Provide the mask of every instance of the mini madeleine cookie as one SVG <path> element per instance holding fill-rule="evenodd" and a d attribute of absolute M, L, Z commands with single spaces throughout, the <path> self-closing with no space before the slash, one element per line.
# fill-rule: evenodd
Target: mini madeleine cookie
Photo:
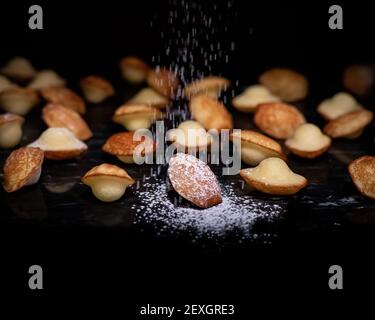
<path fill-rule="evenodd" d="M 165 68 L 155 69 L 149 72 L 147 79 L 147 84 L 151 87 L 156 91 L 166 97 L 170 98 L 174 98 L 177 92 L 179 85 L 179 81 L 175 73 Z"/>
<path fill-rule="evenodd" d="M 281 98 L 281 100 L 288 102 L 293 102 L 297 101 L 302 100 L 307 96 L 308 92 L 308 82 L 306 78 L 301 74 L 289 69 L 281 68 L 275 68 L 267 71 L 262 74 L 259 78 L 259 82 L 263 85 L 267 87 L 271 92 L 273 94 Z"/>
<path fill-rule="evenodd" d="M 241 130 L 235 132 L 230 135 L 230 138 L 241 151 L 241 160 L 245 163 L 252 166 L 257 165 L 262 161 L 267 158 L 273 157 L 277 157 L 281 158 L 285 160 L 286 158 L 282 150 L 281 145 L 272 139 L 264 135 L 254 131 L 250 130 Z"/>
<path fill-rule="evenodd" d="M 135 162 L 135 157 L 143 157 L 154 152 L 155 148 L 155 144 L 154 141 L 146 136 L 142 136 L 141 139 L 135 139 L 133 132 L 121 132 L 123 133 L 118 133 L 111 136 L 102 147 L 103 151 L 112 155 L 115 155 L 122 162 L 130 164 Z"/>
<path fill-rule="evenodd" d="M 141 83 L 145 81 L 150 70 L 149 66 L 144 62 L 140 59 L 136 57 L 128 56 L 130 57 L 124 57 L 120 62 L 120 67 L 123 78 L 127 81 L 133 84 L 136 84 Z"/>
<path fill-rule="evenodd" d="M 83 118 L 78 113 L 59 104 L 48 104 L 42 111 L 42 117 L 44 121 L 48 127 L 61 128 L 66 128 L 70 130 L 78 139 L 82 140 L 86 140 L 92 138 L 92 132 Z"/>
<path fill-rule="evenodd" d="M 80 81 L 80 85 L 86 100 L 92 103 L 101 103 L 109 97 L 114 95 L 114 89 L 110 82 L 103 78 L 95 75 L 91 75 L 81 79 Z"/>
<path fill-rule="evenodd" d="M 44 155 L 43 151 L 38 148 L 22 147 L 12 152 L 5 162 L 4 171 L 4 183 L 3 185 L 6 192 L 12 192 L 16 191 L 25 186 L 31 185 L 37 183 L 40 177 L 42 164 L 44 159 Z"/>
<path fill-rule="evenodd" d="M 268 103 L 259 105 L 255 113 L 254 120 L 255 124 L 264 132 L 269 135 L 275 138 L 281 139 L 285 139 L 291 136 L 298 127 L 306 122 L 305 118 L 299 110 L 293 106 L 283 103 Z"/>
<path fill-rule="evenodd" d="M 221 191 L 216 177 L 207 164 L 193 156 L 182 153 L 178 153 L 169 160 L 168 177 L 175 191 L 181 196 L 195 205 L 201 208 L 208 208 L 221 203 L 222 202 Z"/>
<path fill-rule="evenodd" d="M 43 88 L 40 92 L 43 98 L 48 102 L 62 105 L 67 108 L 71 109 L 81 114 L 85 114 L 85 103 L 83 99 L 73 91 L 67 88 L 63 87 L 49 87 L 47 88 Z"/>
<path fill-rule="evenodd" d="M 146 105 L 160 109 L 164 109 L 169 103 L 169 99 L 152 89 L 147 87 L 141 90 L 126 103 L 129 104 L 135 104 Z"/>
<path fill-rule="evenodd" d="M 80 156 L 87 151 L 87 145 L 80 140 L 69 130 L 65 128 L 49 128 L 43 132 L 37 140 L 36 140 L 27 146 L 31 147 L 35 147 L 39 148 L 44 151 L 45 157 L 51 160 L 64 160 L 74 158 Z"/>
<path fill-rule="evenodd" d="M 1 68 L 0 72 L 8 77 L 9 77 L 16 80 L 23 81 L 29 80 L 35 76 L 36 72 L 36 71 L 30 62 L 30 61 L 22 57 L 15 57 L 8 61 L 8 62 L 5 66 Z"/>
<path fill-rule="evenodd" d="M 346 89 L 351 92 L 357 95 L 362 96 L 368 94 L 373 87 L 375 79 L 374 78 L 374 70 L 370 66 L 364 65 L 359 65 L 357 64 L 355 65 L 348 66 L 345 70 L 343 74 L 343 84 Z"/>
<path fill-rule="evenodd" d="M 315 125 L 310 123 L 306 123 L 299 126 L 291 137 L 286 140 L 285 145 L 289 151 L 290 151 L 294 154 L 304 158 L 315 158 L 321 155 L 328 150 L 331 144 L 331 138 L 323 134 L 319 128 Z"/>
<path fill-rule="evenodd" d="M 335 119 L 330 121 L 324 128 L 324 132 L 328 135 L 333 138 L 345 138 L 354 139 L 359 137 L 362 133 L 365 127 L 370 124 L 373 119 L 373 112 L 363 109 L 362 110 L 351 112 L 343 115 Z"/>
<path fill-rule="evenodd" d="M 81 179 L 83 183 L 91 188 L 93 193 L 98 200 L 105 202 L 112 202 L 117 200 L 121 198 L 124 194 L 128 186 L 132 185 L 135 181 L 130 177 L 126 171 L 117 166 L 105 163 L 94 167 L 85 174 Z"/>
<path fill-rule="evenodd" d="M 22 136 L 22 126 L 24 122 L 24 118 L 20 116 L 10 113 L 0 114 L 0 147 L 5 149 L 12 148 L 20 143 Z"/>
<path fill-rule="evenodd" d="M 36 90 L 40 90 L 44 88 L 50 87 L 54 87 L 63 86 L 66 84 L 66 81 L 55 72 L 56 71 L 46 69 L 48 70 L 43 70 L 38 72 L 33 80 L 28 84 L 28 88 L 30 88 Z"/>
<path fill-rule="evenodd" d="M 186 85 L 184 89 L 184 96 L 189 99 L 194 95 L 203 94 L 216 98 L 220 95 L 221 91 L 225 91 L 229 86 L 231 82 L 227 79 L 222 77 L 216 76 L 210 76 L 197 80 L 196 80 L 191 83 Z"/>
<path fill-rule="evenodd" d="M 324 119 L 328 120 L 332 120 L 337 118 L 345 114 L 362 109 L 364 108 L 360 105 L 358 103 L 353 96 L 345 92 L 341 92 L 336 94 L 331 98 L 325 100 L 320 103 L 317 109 L 317 111 Z"/>
<path fill-rule="evenodd" d="M 156 108 L 146 105 L 130 104 L 126 104 L 119 107 L 115 112 L 113 119 L 114 122 L 122 125 L 129 131 L 135 131 L 139 129 L 146 129 L 150 128 L 155 121 L 163 118 L 163 113 Z"/>
<path fill-rule="evenodd" d="M 280 98 L 272 94 L 265 86 L 261 85 L 253 85 L 248 87 L 244 92 L 232 99 L 232 103 L 233 107 L 242 112 L 250 113 L 255 111 L 258 105 L 265 103 L 276 102 L 281 102 Z"/>
<path fill-rule="evenodd" d="M 40 100 L 37 93 L 34 90 L 25 88 L 17 87 L 10 87 L 0 92 L 0 104 L 2 108 L 6 111 L 10 113 L 21 115 L 25 115 L 30 112 L 30 110 L 38 104 Z"/>
<path fill-rule="evenodd" d="M 254 168 L 244 169 L 240 171 L 241 177 L 253 188 L 264 193 L 275 195 L 291 195 L 296 193 L 307 186 L 308 181 L 304 177 L 293 172 L 281 158 L 267 158 L 261 162 L 258 166 Z"/>
<path fill-rule="evenodd" d="M 193 119 L 201 123 L 206 130 L 215 129 L 219 130 L 224 129 L 233 129 L 233 122 L 231 114 L 228 111 L 223 104 L 216 99 L 205 95 L 198 95 L 191 98 L 189 107 L 192 114 Z"/>
<path fill-rule="evenodd" d="M 359 191 L 361 193 L 365 196 L 370 198 L 375 199 L 375 156 L 363 156 L 355 160 L 350 163 L 348 168 L 353 182 Z"/>
<path fill-rule="evenodd" d="M 206 148 L 211 144 L 212 139 L 211 135 L 207 133 L 207 132 L 201 124 L 195 121 L 189 120 L 183 122 L 175 129 L 169 131 L 169 139 L 186 152 L 191 151 L 197 151 L 201 149 Z"/>

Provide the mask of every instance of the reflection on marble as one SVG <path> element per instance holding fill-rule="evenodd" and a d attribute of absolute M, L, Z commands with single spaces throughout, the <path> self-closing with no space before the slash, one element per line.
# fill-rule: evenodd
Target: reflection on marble
<path fill-rule="evenodd" d="M 43 220 L 47 218 L 48 214 L 48 210 L 44 198 L 44 196 L 41 190 L 40 185 L 33 185 L 35 186 L 26 187 L 14 193 L 5 193 L 4 197 L 5 203 L 16 216 L 22 219 Z"/>

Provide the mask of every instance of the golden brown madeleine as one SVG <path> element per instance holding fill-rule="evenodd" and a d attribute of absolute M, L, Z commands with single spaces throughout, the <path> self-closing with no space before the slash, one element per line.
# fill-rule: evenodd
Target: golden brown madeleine
<path fill-rule="evenodd" d="M 293 172 L 281 158 L 267 158 L 261 162 L 258 166 L 254 168 L 244 169 L 240 171 L 241 177 L 253 188 L 264 193 L 275 195 L 291 195 L 296 193 L 307 186 L 308 182 L 306 178 Z"/>
<path fill-rule="evenodd" d="M 170 159 L 168 170 L 168 177 L 175 191 L 184 198 L 200 208 L 208 208 L 221 203 L 222 200 L 220 187 L 216 177 L 207 164 L 193 156 L 182 153 L 178 153 Z"/>
<path fill-rule="evenodd" d="M 361 193 L 365 196 L 370 198 L 375 199 L 375 156 L 363 156 L 351 162 L 348 168 L 353 182 L 359 191 Z"/>
<path fill-rule="evenodd" d="M 102 102 L 109 97 L 114 95 L 114 89 L 110 82 L 103 78 L 95 75 L 91 75 L 81 79 L 80 81 L 80 85 L 86 99 L 88 101 L 92 103 L 98 103 Z"/>
<path fill-rule="evenodd" d="M 3 109 L 7 112 L 17 114 L 22 116 L 27 114 L 34 107 L 38 104 L 40 100 L 38 94 L 34 90 L 26 88 L 16 87 L 9 87 L 0 93 L 0 104 Z"/>
<path fill-rule="evenodd" d="M 148 85 L 161 94 L 166 97 L 170 98 L 174 98 L 177 92 L 179 85 L 179 80 L 175 74 L 175 73 L 165 68 L 155 69 L 149 72 L 147 79 Z"/>
<path fill-rule="evenodd" d="M 34 79 L 29 83 L 27 87 L 31 89 L 38 90 L 40 90 L 44 88 L 51 87 L 65 86 L 66 82 L 63 78 L 59 76 L 56 72 L 52 70 L 46 69 L 47 70 L 42 70 L 38 72 Z"/>
<path fill-rule="evenodd" d="M 362 133 L 365 127 L 370 124 L 373 119 L 373 112 L 363 109 L 351 112 L 343 115 L 335 119 L 330 121 L 324 128 L 324 132 L 328 135 L 333 138 L 345 138 L 354 139 L 359 137 Z"/>
<path fill-rule="evenodd" d="M 67 88 L 63 87 L 49 87 L 43 88 L 40 92 L 43 98 L 48 102 L 62 105 L 77 112 L 81 114 L 85 114 L 85 103 L 83 99 L 73 91 Z"/>
<path fill-rule="evenodd" d="M 269 135 L 275 138 L 281 139 L 285 139 L 291 136 L 298 127 L 306 122 L 305 118 L 299 110 L 293 106 L 283 103 L 268 103 L 259 105 L 255 113 L 254 120 L 255 124 L 264 132 Z"/>
<path fill-rule="evenodd" d="M 117 156 L 119 160 L 125 163 L 134 163 L 134 159 L 135 153 L 140 145 L 145 147 L 141 149 L 139 156 L 144 156 L 147 154 L 153 153 L 156 147 L 154 141 L 146 136 L 142 136 L 139 140 L 134 138 L 134 132 L 122 132 L 112 135 L 106 142 L 102 148 L 103 151 L 113 155 Z"/>
<path fill-rule="evenodd" d="M 205 95 L 198 95 L 192 97 L 190 101 L 190 110 L 192 114 L 193 119 L 201 123 L 206 130 L 215 129 L 219 130 L 224 129 L 233 129 L 233 122 L 231 114 L 228 111 L 223 104 L 216 99 Z"/>
<path fill-rule="evenodd" d="M 324 100 L 318 105 L 317 111 L 324 119 L 328 120 L 332 120 L 337 118 L 345 114 L 355 111 L 357 111 L 363 108 L 355 99 L 352 95 L 344 92 L 339 92 L 332 97 Z"/>
<path fill-rule="evenodd" d="M 78 139 L 82 140 L 86 140 L 92 138 L 92 132 L 83 118 L 78 113 L 59 104 L 54 104 L 52 103 L 43 108 L 42 113 L 42 117 L 48 127 L 62 128 L 66 128 L 70 130 Z"/>
<path fill-rule="evenodd" d="M 13 79 L 23 81 L 29 80 L 35 76 L 36 72 L 36 71 L 30 62 L 30 61 L 22 57 L 15 57 L 8 61 L 8 62 L 5 66 L 1 68 L 0 72 L 5 75 Z"/>
<path fill-rule="evenodd" d="M 44 158 L 44 154 L 42 150 L 38 148 L 22 147 L 12 152 L 5 162 L 4 171 L 4 188 L 6 192 L 13 192 L 25 186 L 31 185 L 37 183 L 40 177 L 41 173 L 41 169 Z"/>
<path fill-rule="evenodd" d="M 139 58 L 131 56 L 127 57 L 124 57 L 124 58 L 120 60 L 120 67 L 122 74 L 123 78 L 129 82 L 135 84 L 141 83 L 145 81 L 150 70 L 149 66 Z"/>
<path fill-rule="evenodd" d="M 0 114 L 0 148 L 6 148 L 4 149 L 12 148 L 20 143 L 22 136 L 22 126 L 25 121 L 23 117 L 10 113 Z"/>
<path fill-rule="evenodd" d="M 96 198 L 104 202 L 112 202 L 117 200 L 121 198 L 124 194 L 128 186 L 132 185 L 135 181 L 131 178 L 125 170 L 117 166 L 105 163 L 94 167 L 85 174 L 82 178 L 82 182 L 90 187 L 91 187 L 92 191 Z"/>
<path fill-rule="evenodd" d="M 289 102 L 293 102 L 298 101 L 303 99 L 307 96 L 308 92 L 308 82 L 306 78 L 301 74 L 289 69 L 281 68 L 275 68 L 269 70 L 260 75 L 259 81 L 262 85 L 266 86 L 273 94 L 279 97 L 284 101 Z"/>
<path fill-rule="evenodd" d="M 186 85 L 184 89 L 184 96 L 189 99 L 194 95 L 203 94 L 209 95 L 217 98 L 220 94 L 221 91 L 225 91 L 230 85 L 230 81 L 225 78 L 217 76 L 208 76 L 201 79 L 196 80 Z"/>
<path fill-rule="evenodd" d="M 39 148 L 43 150 L 46 158 L 52 160 L 64 160 L 74 158 L 80 156 L 87 151 L 87 145 L 77 138 L 69 129 L 65 128 L 49 128 L 43 132 L 37 140 L 36 140 L 27 146 L 31 147 L 35 147 Z"/>
<path fill-rule="evenodd" d="M 125 104 L 134 104 L 145 105 L 153 107 L 160 109 L 162 109 L 166 108 L 169 103 L 169 99 L 155 91 L 154 89 L 148 87 L 143 89 L 142 89 Z"/>
<path fill-rule="evenodd" d="M 274 140 L 264 135 L 254 131 L 250 130 L 240 130 L 235 132 L 231 134 L 230 138 L 237 146 L 241 148 L 241 160 L 245 163 L 249 165 L 258 165 L 262 161 L 267 158 L 272 157 L 278 157 L 284 160 L 286 159 L 286 157 L 282 150 L 281 145 Z"/>
<path fill-rule="evenodd" d="M 351 92 L 362 97 L 370 92 L 374 85 L 374 70 L 370 66 L 366 65 L 361 65 L 355 64 L 357 65 L 351 65 L 346 68 L 343 74 L 343 84 L 346 89 Z"/>
<path fill-rule="evenodd" d="M 331 138 L 323 134 L 319 128 L 313 124 L 309 123 L 300 125 L 291 137 L 286 140 L 285 144 L 286 148 L 296 155 L 305 158 L 315 158 L 321 155 L 327 151 L 331 145 Z"/>
<path fill-rule="evenodd" d="M 131 131 L 135 131 L 139 129 L 146 129 L 150 128 L 153 123 L 157 120 L 162 119 L 164 115 L 160 110 L 151 106 L 146 105 L 130 104 L 125 104 L 116 109 L 115 113 L 113 117 L 113 121 L 124 126 L 127 130 Z"/>
<path fill-rule="evenodd" d="M 253 85 L 248 87 L 244 92 L 237 96 L 233 98 L 232 103 L 233 107 L 242 112 L 250 113 L 255 111 L 258 105 L 266 103 L 275 102 L 281 102 L 280 98 L 272 94 L 265 86 L 259 85 Z"/>

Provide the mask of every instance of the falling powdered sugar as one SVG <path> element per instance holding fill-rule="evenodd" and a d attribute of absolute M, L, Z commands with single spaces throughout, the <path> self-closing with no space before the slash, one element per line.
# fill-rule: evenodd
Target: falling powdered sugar
<path fill-rule="evenodd" d="M 222 189 L 222 203 L 206 209 L 200 209 L 193 207 L 187 207 L 184 203 L 184 199 L 177 195 L 171 196 L 168 192 L 168 184 L 161 178 L 155 178 L 146 181 L 141 188 L 134 193 L 139 201 L 131 208 L 136 211 L 135 219 L 135 223 L 140 224 L 144 223 L 153 225 L 158 228 L 162 232 L 186 232 L 196 238 L 204 237 L 211 238 L 223 237 L 228 234 L 235 234 L 242 238 L 250 238 L 252 235 L 252 228 L 257 221 L 271 221 L 279 216 L 286 210 L 282 203 L 271 202 L 265 203 L 264 201 L 254 199 L 246 195 L 236 196 L 233 183 L 221 187 Z"/>

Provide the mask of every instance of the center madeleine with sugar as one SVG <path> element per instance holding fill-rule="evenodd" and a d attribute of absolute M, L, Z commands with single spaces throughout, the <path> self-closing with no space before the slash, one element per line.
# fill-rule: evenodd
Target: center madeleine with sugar
<path fill-rule="evenodd" d="M 59 130 L 55 130 L 47 129 L 40 137 L 40 141 L 45 144 L 50 148 L 48 149 L 58 149 L 65 148 L 63 149 L 75 148 L 76 146 L 76 142 L 74 138 L 72 137 L 72 133 L 66 129 L 64 128 L 60 128 Z"/>
<path fill-rule="evenodd" d="M 204 162 L 193 156 L 182 153 L 178 153 L 170 159 L 168 170 L 168 177 L 174 189 L 179 195 L 201 208 L 209 208 L 222 202 L 220 186 L 219 185 L 216 177 L 208 165 Z"/>

